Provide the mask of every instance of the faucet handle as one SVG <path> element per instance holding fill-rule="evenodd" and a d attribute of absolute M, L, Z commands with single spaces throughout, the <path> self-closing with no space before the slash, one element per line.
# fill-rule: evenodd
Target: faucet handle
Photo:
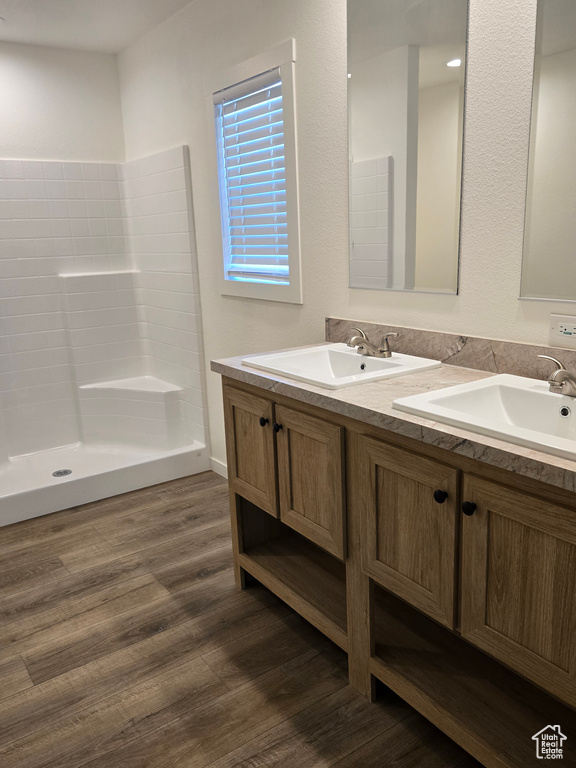
<path fill-rule="evenodd" d="M 388 358 L 392 356 L 392 353 L 388 341 L 389 337 L 397 337 L 399 334 L 395 332 L 390 332 L 385 334 L 382 338 L 378 351 L 381 357 Z"/>
<path fill-rule="evenodd" d="M 398 333 L 394 332 L 391 332 L 384 334 L 380 343 L 380 348 L 384 350 L 385 351 L 389 351 L 390 349 L 388 339 L 391 337 L 398 337 L 399 335 Z"/>
<path fill-rule="evenodd" d="M 350 331 L 357 331 L 361 336 L 364 340 L 367 340 L 367 336 L 365 332 L 361 329 L 356 327 L 351 327 Z"/>
<path fill-rule="evenodd" d="M 557 370 L 566 370 L 565 367 L 562 362 L 553 357 L 545 355 L 537 355 L 538 358 L 552 361 L 554 363 L 557 365 Z"/>

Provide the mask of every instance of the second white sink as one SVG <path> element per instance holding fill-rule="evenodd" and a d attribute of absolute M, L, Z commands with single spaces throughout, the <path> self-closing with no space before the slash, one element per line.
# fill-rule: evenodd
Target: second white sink
<path fill-rule="evenodd" d="M 437 421 L 464 428 L 484 435 L 498 437 L 520 445 L 570 459 L 576 459 L 576 402 L 573 398 L 549 392 L 548 382 L 510 375 L 499 375 L 483 380 L 398 399 L 393 404 L 396 409 Z"/>
<path fill-rule="evenodd" d="M 343 343 L 332 343 L 301 349 L 258 355 L 245 358 L 242 363 L 250 367 L 256 368 L 330 389 L 337 389 L 370 381 L 401 376 L 412 372 L 441 367 L 439 361 L 393 352 L 391 358 L 379 358 L 360 355 L 356 350 Z"/>

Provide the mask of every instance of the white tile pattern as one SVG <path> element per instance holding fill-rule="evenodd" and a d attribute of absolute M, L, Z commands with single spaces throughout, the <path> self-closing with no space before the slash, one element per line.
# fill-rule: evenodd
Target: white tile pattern
<path fill-rule="evenodd" d="M 66 333 L 65 308 L 60 291 L 59 273 L 64 270 L 82 272 L 100 269 L 124 269 L 128 266 L 117 166 L 113 164 L 0 160 L 0 344 L 0 411 L 4 432 L 0 450 L 0 459 L 78 442 L 83 438 L 78 418 L 74 369 Z"/>
<path fill-rule="evenodd" d="M 125 164 L 122 169 L 123 175 L 122 187 L 125 206 L 127 229 L 135 265 L 138 270 L 137 281 L 143 328 L 144 347 L 149 373 L 158 378 L 181 386 L 181 412 L 185 434 L 205 443 L 203 397 L 203 367 L 200 308 L 193 222 L 191 218 L 191 187 L 188 176 L 188 154 L 186 146 L 178 148 Z"/>
<path fill-rule="evenodd" d="M 147 372 L 143 349 L 142 332 L 135 281 L 136 274 L 133 270 L 124 272 L 90 273 L 83 275 L 63 273 L 60 278 L 62 287 L 63 304 L 69 331 L 69 338 L 76 381 L 79 385 L 131 376 L 144 376 Z"/>
<path fill-rule="evenodd" d="M 113 164 L 0 160 L 0 460 L 86 440 L 80 415 L 77 385 L 126 377 L 154 376 L 177 385 L 178 410 L 182 415 L 181 440 L 204 442 L 203 384 L 199 307 L 193 232 L 191 227 L 186 148 L 182 147 L 121 166 Z M 114 405 L 114 418 L 134 416 L 130 398 L 122 394 L 123 414 L 118 413 L 118 401 Z M 150 398 L 136 394 L 132 400 L 144 403 Z"/>
<path fill-rule="evenodd" d="M 392 181 L 393 169 L 392 156 L 350 163 L 350 287 L 361 288 L 388 288 L 391 280 L 392 248 Z"/>

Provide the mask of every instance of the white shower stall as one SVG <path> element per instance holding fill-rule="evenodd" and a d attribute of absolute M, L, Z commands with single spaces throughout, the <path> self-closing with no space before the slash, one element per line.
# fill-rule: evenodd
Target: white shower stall
<path fill-rule="evenodd" d="M 109 163 L 0 160 L 0 526 L 208 469 L 209 459 L 206 442 L 201 322 L 187 147 L 180 147 L 123 164 Z"/>

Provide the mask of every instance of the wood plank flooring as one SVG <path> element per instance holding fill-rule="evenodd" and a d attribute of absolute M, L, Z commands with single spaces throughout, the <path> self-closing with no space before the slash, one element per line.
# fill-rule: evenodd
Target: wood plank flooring
<path fill-rule="evenodd" d="M 346 655 L 265 589 L 257 585 L 241 592 L 233 584 L 227 483 L 209 472 L 0 529 L 0 767 L 7 768 L 262 768 L 277 766 L 284 768 L 478 768 L 478 764 L 389 691 L 375 704 L 368 703 L 347 684 Z"/>

